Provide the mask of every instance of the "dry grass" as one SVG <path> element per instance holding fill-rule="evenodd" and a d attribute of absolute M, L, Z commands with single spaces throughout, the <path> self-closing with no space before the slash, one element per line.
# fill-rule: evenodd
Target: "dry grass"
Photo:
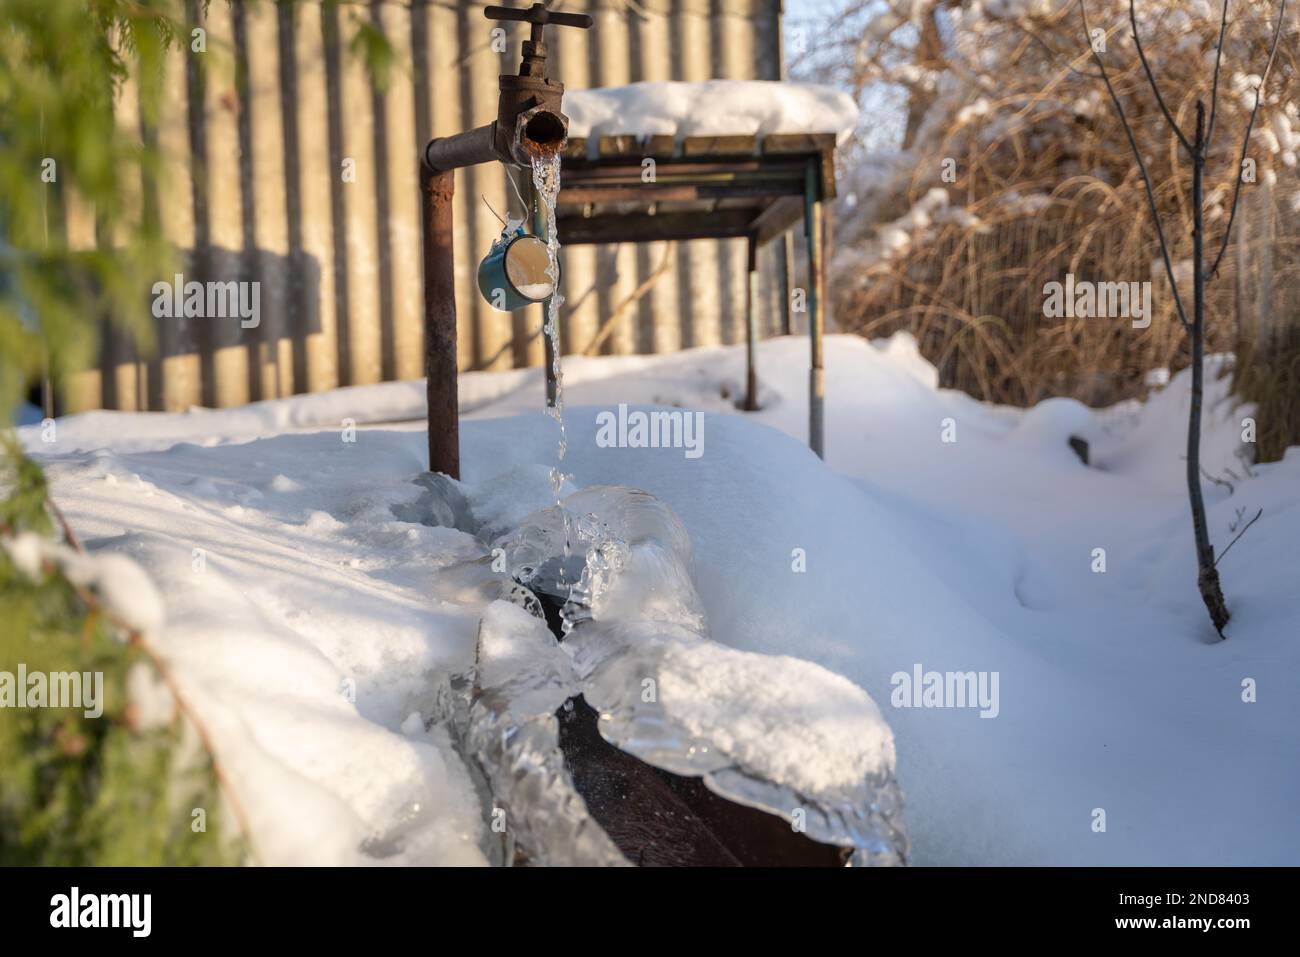
<path fill-rule="evenodd" d="M 1160 258 L 1150 210 L 1131 151 L 1083 40 L 1074 2 L 1028 22 L 991 24 L 975 45 L 985 59 L 950 57 L 940 69 L 961 82 L 940 88 L 893 178 L 875 182 L 844 231 L 846 251 L 834 262 L 831 293 L 837 326 L 873 337 L 904 329 L 914 332 L 925 355 L 939 367 L 942 384 L 993 402 L 1026 405 L 1050 396 L 1070 396 L 1095 406 L 1145 394 L 1148 370 L 1186 367 L 1190 354 Z M 1239 394 L 1260 404 L 1261 459 L 1273 457 L 1300 432 L 1300 275 L 1293 262 L 1300 229 L 1291 225 L 1296 174 L 1256 136 L 1250 146 L 1259 181 L 1243 188 L 1243 208 L 1221 267 L 1207 289 L 1207 351 L 1237 351 Z M 1179 290 L 1190 313 L 1191 212 L 1189 171 L 1147 85 L 1128 35 L 1127 2 L 1090 0 L 1090 11 L 1110 29 L 1106 64 L 1148 164 L 1173 262 L 1188 273 Z M 1250 99 L 1236 74 L 1258 72 L 1266 61 L 1274 4 L 1234 8 L 1206 192 L 1206 250 L 1213 259 L 1225 233 Z M 1157 26 L 1180 23 L 1180 3 L 1151 0 L 1139 6 L 1155 18 L 1145 42 L 1171 110 L 1184 129 L 1190 129 L 1197 100 L 1209 101 L 1211 78 L 1204 61 L 1217 39 L 1217 17 L 1191 27 L 1200 37 L 1192 44 Z M 1135 328 L 1128 318 L 1046 318 L 1043 286 L 1068 274 L 1093 282 L 1151 282 L 1154 316 L 1148 328 Z M 936 215 L 908 225 L 912 242 L 881 255 L 880 232 L 861 225 L 897 222 L 938 186 L 965 216 Z M 1296 90 L 1296 28 L 1287 27 L 1256 128 L 1267 128 Z M 883 46 L 857 52 L 880 73 L 899 49 Z M 1243 335 L 1247 327 L 1268 326 L 1267 337 Z M 944 163 L 957 174 L 944 180 Z"/>
<path fill-rule="evenodd" d="M 946 226 L 933 241 L 891 267 L 887 275 L 842 291 L 835 308 L 840 327 L 872 337 L 903 329 L 914 332 L 925 355 L 939 367 L 942 384 L 992 402 L 1028 405 L 1050 396 L 1071 396 L 1097 406 L 1141 394 L 1146 370 L 1186 365 L 1185 338 L 1160 275 L 1153 282 L 1154 316 L 1149 327 L 1137 330 L 1128 319 L 1044 317 L 1044 285 L 1070 274 L 1083 281 L 1151 281 L 1151 264 L 1158 252 L 1135 216 L 1098 221 L 1081 201 L 1059 203 L 1033 219 L 1016 219 L 990 225 L 985 232 Z M 1230 307 L 1231 277 L 1224 277 L 1211 297 L 1210 349 L 1231 346 L 1231 323 L 1220 320 Z"/>

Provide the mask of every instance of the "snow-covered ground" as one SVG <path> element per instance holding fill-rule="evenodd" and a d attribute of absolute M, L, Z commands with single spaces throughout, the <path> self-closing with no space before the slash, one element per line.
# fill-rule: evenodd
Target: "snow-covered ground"
<path fill-rule="evenodd" d="M 807 346 L 800 338 L 766 341 L 759 352 L 762 412 L 737 413 L 744 375 L 741 347 L 698 349 L 670 356 L 565 360 L 570 485 L 623 484 L 646 489 L 676 510 L 693 542 L 698 590 L 713 639 L 743 650 L 804 657 L 852 680 L 873 696 L 893 729 L 915 864 L 1300 864 L 1300 606 L 1293 552 L 1300 535 L 1300 454 L 1246 473 L 1237 457 L 1243 411 L 1232 407 L 1219 380 L 1207 402 L 1205 470 L 1232 485 L 1205 484 L 1213 540 L 1221 550 L 1259 507 L 1265 513 L 1219 565 L 1234 620 L 1219 643 L 1199 600 L 1183 476 L 1187 383 L 1182 375 L 1148 401 L 1097 413 L 1060 399 L 1026 411 L 990 407 L 935 387 L 935 374 L 903 334 L 885 342 L 827 338 L 827 463 L 806 450 Z M 483 863 L 481 812 L 465 769 L 441 727 L 426 732 L 413 712 L 427 712 L 436 678 L 469 663 L 485 599 L 439 572 L 484 550 L 469 534 L 420 522 L 423 422 L 423 383 L 396 383 L 187 415 L 90 413 L 60 421 L 53 444 L 33 425 L 20 435 L 47 466 L 56 499 L 91 548 L 126 552 L 151 572 L 166 601 L 166 623 L 154 637 L 204 718 L 250 818 L 259 859 L 273 863 Z M 464 490 L 478 520 L 504 529 L 554 501 L 548 472 L 556 460 L 557 426 L 541 412 L 541 371 L 462 376 Z M 597 443 L 599 419 L 625 403 L 703 410 L 702 455 L 679 448 L 609 448 Z M 899 708 L 899 678 L 922 671 L 980 673 L 996 696 L 987 708 Z M 1073 433 L 1091 441 L 1092 467 L 1085 467 L 1066 444 Z"/>

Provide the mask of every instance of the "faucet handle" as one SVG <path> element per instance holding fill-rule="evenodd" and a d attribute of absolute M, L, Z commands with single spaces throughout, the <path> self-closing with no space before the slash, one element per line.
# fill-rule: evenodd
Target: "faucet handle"
<path fill-rule="evenodd" d="M 496 6 L 486 6 L 483 13 L 487 19 L 529 22 L 532 26 L 530 39 L 534 42 L 541 42 L 544 25 L 551 24 L 589 29 L 594 23 L 591 15 L 548 11 L 544 3 L 537 2 L 527 9 Z"/>
<path fill-rule="evenodd" d="M 544 3 L 537 2 L 527 9 L 496 6 L 486 6 L 483 13 L 487 19 L 517 21 L 531 24 L 530 38 L 522 43 L 522 59 L 518 75 L 544 79 L 547 49 L 543 36 L 544 26 L 549 23 L 559 26 L 571 26 L 586 29 L 593 25 L 593 18 L 589 15 L 548 11 Z"/>

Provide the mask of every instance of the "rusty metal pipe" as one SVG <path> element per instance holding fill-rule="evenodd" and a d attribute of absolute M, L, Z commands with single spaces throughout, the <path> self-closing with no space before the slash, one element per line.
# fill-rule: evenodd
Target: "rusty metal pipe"
<path fill-rule="evenodd" d="M 424 257 L 424 327 L 429 469 L 459 479 L 457 332 L 453 240 L 454 169 L 496 160 L 522 165 L 519 160 L 556 151 L 562 146 L 568 125 L 562 115 L 534 107 L 512 117 L 508 136 L 502 136 L 499 121 L 460 134 L 430 140 L 423 152 L 420 171 Z"/>
<path fill-rule="evenodd" d="M 531 166 L 532 157 L 554 154 L 562 148 L 567 138 L 567 119 L 559 112 L 533 106 L 494 122 L 463 133 L 431 140 L 425 147 L 423 161 L 430 171 L 444 171 L 496 161 L 524 167 Z"/>
<path fill-rule="evenodd" d="M 823 257 L 823 213 L 822 190 L 817 163 L 811 160 L 807 166 L 805 186 L 805 228 L 807 240 L 808 270 L 808 287 L 806 301 L 809 316 L 808 325 L 810 354 L 809 443 L 811 450 L 821 458 L 825 459 L 824 430 L 824 362 L 823 351 L 824 307 L 825 299 Z"/>
<path fill-rule="evenodd" d="M 430 172 L 446 171 L 498 160 L 509 162 L 508 158 L 500 155 L 496 148 L 497 124 L 493 122 L 469 131 L 446 137 L 435 138 L 427 144 L 424 153 L 424 164 Z"/>
<path fill-rule="evenodd" d="M 752 233 L 747 238 L 746 328 L 747 332 L 746 365 L 747 369 L 745 402 L 743 407 L 745 411 L 758 411 L 757 393 L 758 387 L 756 365 L 757 359 L 758 339 L 759 288 L 757 267 L 758 249 L 758 237 Z"/>
<path fill-rule="evenodd" d="M 450 169 L 434 170 L 426 162 L 421 167 L 424 292 L 424 333 L 429 465 L 430 471 L 443 473 L 455 479 L 460 479 L 457 343 L 453 232 L 454 173 Z"/>
<path fill-rule="evenodd" d="M 567 140 L 568 121 L 561 111 L 563 85 L 544 76 L 547 51 L 542 32 L 546 24 L 590 28 L 593 18 L 584 14 L 551 13 L 540 1 L 524 11 L 493 6 L 484 10 L 487 19 L 529 22 L 532 26 L 531 39 L 523 43 L 523 58 L 518 76 L 500 75 L 497 120 L 467 132 L 431 140 L 423 149 L 420 162 L 421 216 L 424 252 L 424 328 L 429 468 L 456 479 L 460 477 L 457 378 L 457 336 L 452 209 L 455 169 L 496 161 L 528 168 L 536 157 L 555 156 Z"/>

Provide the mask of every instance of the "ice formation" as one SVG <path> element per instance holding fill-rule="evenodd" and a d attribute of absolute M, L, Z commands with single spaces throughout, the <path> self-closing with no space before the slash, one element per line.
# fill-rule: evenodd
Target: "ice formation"
<path fill-rule="evenodd" d="M 496 601 L 482 620 L 475 669 L 453 682 L 453 725 L 460 727 L 463 751 L 481 768 L 495 800 L 506 804 L 514 842 L 530 860 L 549 863 L 607 863 L 622 855 L 589 815 L 564 764 L 556 715 L 579 695 L 597 712 L 600 737 L 621 750 L 674 775 L 701 779 L 711 793 L 782 818 L 813 841 L 844 848 L 853 864 L 902 864 L 907 847 L 894 768 L 893 736 L 872 699 L 853 683 L 810 662 L 737 650 L 709 640 L 702 606 L 693 584 L 690 539 L 670 507 L 644 491 L 607 485 L 574 492 L 559 505 L 540 510 L 493 544 L 505 558 L 504 595 L 513 587 L 513 605 Z M 560 609 L 562 642 L 557 644 L 534 605 L 518 595 L 525 589 Z"/>

